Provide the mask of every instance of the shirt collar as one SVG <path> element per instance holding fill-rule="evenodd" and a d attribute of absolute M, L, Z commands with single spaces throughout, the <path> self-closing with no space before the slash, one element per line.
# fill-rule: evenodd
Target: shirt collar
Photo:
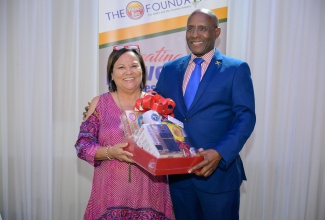
<path fill-rule="evenodd" d="M 211 60 L 214 54 L 215 50 L 215 47 L 214 49 L 210 51 L 202 56 L 200 57 L 204 59 L 204 61 L 210 63 Z M 193 54 L 191 54 L 191 58 L 190 62 L 193 62 L 194 59 L 198 57 Z"/>

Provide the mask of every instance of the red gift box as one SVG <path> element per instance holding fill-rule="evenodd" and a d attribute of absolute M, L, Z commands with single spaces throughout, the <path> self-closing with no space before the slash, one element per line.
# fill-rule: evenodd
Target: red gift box
<path fill-rule="evenodd" d="M 160 175 L 184 174 L 188 173 L 188 170 L 195 165 L 204 160 L 203 156 L 194 156 L 182 157 L 158 158 L 154 156 L 140 147 L 136 145 L 134 141 L 129 139 L 124 140 L 130 144 L 124 149 L 134 154 L 132 158 L 136 163 L 149 172 L 155 176 Z"/>

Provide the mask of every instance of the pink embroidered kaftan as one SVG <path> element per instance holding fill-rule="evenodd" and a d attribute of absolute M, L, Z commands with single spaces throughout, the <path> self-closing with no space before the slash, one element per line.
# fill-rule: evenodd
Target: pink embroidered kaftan
<path fill-rule="evenodd" d="M 170 194 L 166 176 L 154 176 L 144 170 L 135 164 L 131 164 L 131 182 L 129 182 L 129 168 L 128 163 L 117 160 L 112 160 L 94 161 L 94 156 L 97 150 L 101 146 L 113 146 L 122 141 L 124 134 L 120 119 L 120 115 L 122 114 L 122 110 L 117 106 L 110 93 L 106 93 L 101 95 L 97 104 L 95 111 L 86 121 L 81 123 L 79 136 L 75 146 L 79 157 L 94 166 L 94 172 L 91 195 L 83 218 L 88 220 L 97 219 L 171 219 L 173 218 Z"/>

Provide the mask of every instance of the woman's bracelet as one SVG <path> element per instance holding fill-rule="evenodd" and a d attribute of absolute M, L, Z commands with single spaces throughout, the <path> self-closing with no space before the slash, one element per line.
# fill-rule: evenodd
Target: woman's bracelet
<path fill-rule="evenodd" d="M 106 156 L 108 160 L 114 160 L 114 158 L 110 158 L 108 155 L 108 151 L 111 147 L 112 146 L 107 146 L 106 149 Z"/>

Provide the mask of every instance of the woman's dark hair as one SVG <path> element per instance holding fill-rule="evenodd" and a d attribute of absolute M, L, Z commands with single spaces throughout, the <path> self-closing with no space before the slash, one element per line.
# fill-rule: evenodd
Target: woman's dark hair
<path fill-rule="evenodd" d="M 143 90 L 145 85 L 146 85 L 146 79 L 147 77 L 145 65 L 142 55 L 141 55 L 139 50 L 135 49 L 131 49 L 123 48 L 119 50 L 113 50 L 110 55 L 108 59 L 107 66 L 107 82 L 109 85 L 109 91 L 112 92 L 117 91 L 117 88 L 115 83 L 114 80 L 112 82 L 112 76 L 113 68 L 115 63 L 119 58 L 122 55 L 127 52 L 132 52 L 138 57 L 142 71 L 142 82 L 140 86 L 141 91 Z"/>

